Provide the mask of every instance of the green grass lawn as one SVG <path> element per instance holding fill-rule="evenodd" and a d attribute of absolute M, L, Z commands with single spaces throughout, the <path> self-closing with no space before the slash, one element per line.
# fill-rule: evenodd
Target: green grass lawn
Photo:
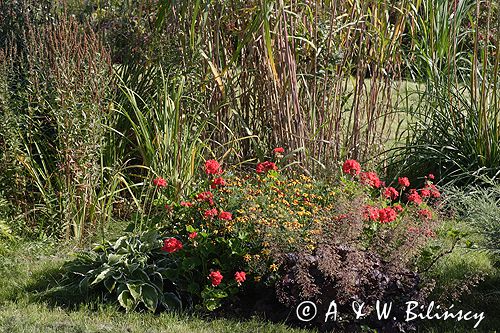
<path fill-rule="evenodd" d="M 8 302 L 0 307 L 0 332 L 63 332 L 67 333 L 80 332 L 174 332 L 184 333 L 199 332 L 294 332 L 307 332 L 304 330 L 292 329 L 284 325 L 270 324 L 255 319 L 243 322 L 220 319 L 208 321 L 185 315 L 162 314 L 158 315 L 139 313 L 126 314 L 118 311 L 112 306 L 103 306 L 96 310 L 82 309 L 71 311 L 59 308 L 52 308 L 44 304 L 36 304 L 20 300 L 16 302 Z"/>

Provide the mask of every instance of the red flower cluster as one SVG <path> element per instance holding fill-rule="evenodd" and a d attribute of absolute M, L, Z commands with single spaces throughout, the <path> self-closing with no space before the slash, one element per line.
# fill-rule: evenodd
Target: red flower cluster
<path fill-rule="evenodd" d="M 394 200 L 398 198 L 399 194 L 397 190 L 393 187 L 386 187 L 384 191 L 384 196 L 389 199 Z"/>
<path fill-rule="evenodd" d="M 342 167 L 343 172 L 350 175 L 354 176 L 358 175 L 361 171 L 361 167 L 359 163 L 355 160 L 350 159 L 345 161 Z"/>
<path fill-rule="evenodd" d="M 204 216 L 205 218 L 209 218 L 217 216 L 218 213 L 216 208 L 212 208 L 214 209 L 209 209 L 204 212 Z"/>
<path fill-rule="evenodd" d="M 381 184 L 381 182 L 376 173 L 374 172 L 364 172 L 360 174 L 360 181 L 362 184 L 370 186 L 375 188 L 379 188 Z"/>
<path fill-rule="evenodd" d="M 430 196 L 433 198 L 439 198 L 441 195 L 439 191 L 435 185 L 433 184 L 426 184 L 424 188 L 430 192 Z"/>
<path fill-rule="evenodd" d="M 370 206 L 366 206 L 365 209 L 364 214 L 364 218 L 373 221 L 378 221 L 381 223 L 389 223 L 395 221 L 397 217 L 397 210 L 401 209 L 402 212 L 402 208 L 399 204 L 399 209 L 395 206 L 394 208 L 388 207 L 380 209 Z"/>
<path fill-rule="evenodd" d="M 230 212 L 222 211 L 219 214 L 219 219 L 224 220 L 232 220 L 232 214 Z"/>
<path fill-rule="evenodd" d="M 190 207 L 194 205 L 190 202 L 182 201 L 181 200 L 180 205 L 184 207 Z"/>
<path fill-rule="evenodd" d="M 161 177 L 158 177 L 153 180 L 153 184 L 158 187 L 166 187 L 167 185 L 167 183 L 165 179 Z"/>
<path fill-rule="evenodd" d="M 221 282 L 223 278 L 223 275 L 219 272 L 221 271 L 213 271 L 209 274 L 208 278 L 211 280 L 212 286 L 218 286 Z"/>
<path fill-rule="evenodd" d="M 411 189 L 409 193 L 407 198 L 408 200 L 408 202 L 412 202 L 418 205 L 419 205 L 422 203 L 422 199 L 421 197 L 415 189 Z"/>
<path fill-rule="evenodd" d="M 271 170 L 278 170 L 278 169 L 275 163 L 268 161 L 264 161 L 266 162 L 258 163 L 256 167 L 256 172 L 259 173 L 265 173 Z"/>
<path fill-rule="evenodd" d="M 189 234 L 188 237 L 189 239 L 193 239 L 197 237 L 198 233 L 197 232 L 193 232 Z"/>
<path fill-rule="evenodd" d="M 244 282 L 246 279 L 246 273 L 243 271 L 239 272 L 236 272 L 234 276 L 235 281 L 239 284 L 237 285 L 240 286 L 242 282 Z"/>
<path fill-rule="evenodd" d="M 214 205 L 213 197 L 213 193 L 212 193 L 209 191 L 199 193 L 196 197 L 196 199 L 200 201 L 204 201 L 209 202 L 210 205 Z"/>
<path fill-rule="evenodd" d="M 363 214 L 364 218 L 370 220 L 374 220 L 374 221 L 379 219 L 379 209 L 375 207 L 370 206 L 366 206 Z"/>
<path fill-rule="evenodd" d="M 432 219 L 432 212 L 430 210 L 426 209 L 422 209 L 418 211 L 418 217 L 424 220 L 428 219 Z"/>
<path fill-rule="evenodd" d="M 431 195 L 429 190 L 425 188 L 423 189 L 421 189 L 420 192 L 421 197 L 426 198 L 430 197 L 430 195 Z"/>
<path fill-rule="evenodd" d="M 280 154 L 284 153 L 284 148 L 280 147 L 276 147 L 278 148 L 274 148 L 273 153 L 276 154 Z"/>
<path fill-rule="evenodd" d="M 168 253 L 172 253 L 177 251 L 181 249 L 183 247 L 181 242 L 175 238 L 168 238 L 164 240 L 164 246 L 163 244 L 162 250 L 168 252 Z"/>
<path fill-rule="evenodd" d="M 213 175 L 220 174 L 223 172 L 219 163 L 215 160 L 211 159 L 212 160 L 207 160 L 205 163 L 205 170 L 206 174 L 211 174 Z"/>
<path fill-rule="evenodd" d="M 385 207 L 387 208 L 380 209 L 378 213 L 379 213 L 379 221 L 382 223 L 388 223 L 393 221 L 396 220 L 397 216 L 397 215 L 396 211 L 393 208 L 389 207 Z"/>
<path fill-rule="evenodd" d="M 408 178 L 406 177 L 399 177 L 398 180 L 399 185 L 403 187 L 407 187 L 410 186 L 410 183 Z"/>
<path fill-rule="evenodd" d="M 214 189 L 218 186 L 225 186 L 226 184 L 225 180 L 221 177 L 216 177 L 218 178 L 213 179 L 212 184 L 209 186 L 213 189 Z"/>

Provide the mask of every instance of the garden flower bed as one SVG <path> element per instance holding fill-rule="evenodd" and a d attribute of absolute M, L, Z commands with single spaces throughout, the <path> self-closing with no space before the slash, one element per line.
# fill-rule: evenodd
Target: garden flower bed
<path fill-rule="evenodd" d="M 376 301 L 392 302 L 401 305 L 410 300 L 426 303 L 432 283 L 424 280 L 418 271 L 429 263 L 420 257 L 422 251 L 436 236 L 436 231 L 442 222 L 439 206 L 441 193 L 433 183 L 434 175 L 427 175 L 424 187 L 413 189 L 407 177 L 400 177 L 397 184 L 386 184 L 372 171 L 364 171 L 356 160 L 346 160 L 342 167 L 342 175 L 330 182 L 321 182 L 304 175 L 289 176 L 280 172 L 278 165 L 284 151 L 278 147 L 274 152 L 275 160 L 258 163 L 254 172 L 236 173 L 224 170 L 216 160 L 207 160 L 204 166 L 205 180 L 195 194 L 178 202 L 169 201 L 162 193 L 167 184 L 161 176 L 152 180 L 153 194 L 148 219 L 129 234 L 79 254 L 65 265 L 65 286 L 78 286 L 83 295 L 102 293 L 105 299 L 118 303 L 126 310 L 170 311 L 191 310 L 233 312 L 263 312 L 277 320 L 285 320 L 302 301 L 316 301 L 325 314 L 332 299 L 345 313 L 354 301 L 367 303 L 365 318 L 361 320 L 346 315 L 340 322 L 326 322 L 320 318 L 312 323 L 322 328 L 345 327 L 354 323 L 389 329 L 415 325 L 388 320 L 378 321 L 374 317 Z M 268 300 L 267 307 L 259 306 L 258 298 Z M 291 318 L 290 323 L 302 324 L 296 318 Z"/>

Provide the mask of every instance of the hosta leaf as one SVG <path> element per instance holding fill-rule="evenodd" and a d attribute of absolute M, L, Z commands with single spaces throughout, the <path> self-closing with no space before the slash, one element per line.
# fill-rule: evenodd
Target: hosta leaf
<path fill-rule="evenodd" d="M 111 254 L 108 257 L 108 264 L 112 266 L 117 264 L 124 256 L 123 255 Z"/>
<path fill-rule="evenodd" d="M 113 271 L 113 270 L 110 266 L 99 273 L 96 278 L 92 281 L 91 286 L 96 284 L 102 281 L 111 275 L 112 275 Z"/>
<path fill-rule="evenodd" d="M 116 280 L 112 279 L 108 279 L 104 281 L 104 285 L 109 292 L 112 292 L 114 289 L 116 284 Z"/>
<path fill-rule="evenodd" d="M 147 284 L 142 286 L 142 298 L 144 305 L 145 303 L 146 308 L 153 312 L 155 311 L 158 303 L 158 294 L 156 290 L 153 286 Z"/>
<path fill-rule="evenodd" d="M 140 301 L 142 300 L 141 296 L 142 284 L 131 284 L 127 283 L 127 287 L 130 292 L 131 296 L 133 297 L 135 301 Z"/>
<path fill-rule="evenodd" d="M 129 291 L 125 290 L 119 294 L 118 299 L 119 303 L 127 312 L 133 310 L 135 307 L 136 303 L 131 295 Z"/>
<path fill-rule="evenodd" d="M 113 249 L 116 251 L 126 248 L 128 244 L 127 237 L 125 236 L 118 238 L 113 246 Z"/>
<path fill-rule="evenodd" d="M 181 310 L 182 308 L 182 301 L 175 293 L 169 292 L 163 294 L 163 303 L 167 309 L 168 310 Z"/>

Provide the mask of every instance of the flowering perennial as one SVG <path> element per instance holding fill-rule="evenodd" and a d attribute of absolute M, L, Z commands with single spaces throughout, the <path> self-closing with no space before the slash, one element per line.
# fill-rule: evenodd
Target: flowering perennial
<path fill-rule="evenodd" d="M 220 174 L 223 172 L 219 163 L 215 160 L 211 159 L 212 160 L 207 160 L 205 163 L 205 173 L 211 175 L 215 175 Z"/>
<path fill-rule="evenodd" d="M 221 282 L 223 278 L 223 275 L 219 272 L 221 271 L 212 271 L 209 275 L 208 277 L 210 280 L 212 284 L 213 287 L 218 286 Z"/>
<path fill-rule="evenodd" d="M 167 183 L 165 179 L 161 177 L 158 177 L 153 180 L 153 184 L 158 187 L 166 187 L 167 185 Z"/>
<path fill-rule="evenodd" d="M 342 168 L 343 172 L 350 175 L 354 176 L 358 175 L 361 171 L 361 167 L 359 163 L 355 160 L 351 160 L 353 159 L 349 160 L 346 160 L 343 165 Z"/>
<path fill-rule="evenodd" d="M 168 238 L 164 240 L 164 244 L 162 248 L 163 251 L 170 253 L 172 253 L 182 249 L 183 248 L 182 244 L 178 239 L 174 238 Z"/>

